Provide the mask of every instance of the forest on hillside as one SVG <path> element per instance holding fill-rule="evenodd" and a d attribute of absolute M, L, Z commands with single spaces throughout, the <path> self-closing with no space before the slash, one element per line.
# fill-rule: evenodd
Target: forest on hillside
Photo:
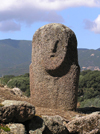
<path fill-rule="evenodd" d="M 80 73 L 79 81 L 78 96 L 78 106 L 81 107 L 92 107 L 92 106 L 96 107 L 100 107 L 100 71 L 96 71 L 86 70 Z M 18 76 L 10 75 L 6 75 L 0 78 L 0 86 L 4 86 L 6 85 L 10 88 L 18 87 L 19 88 L 22 90 L 23 94 L 29 97 L 30 95 L 30 86 L 29 77 L 29 73 L 26 73 L 26 74 Z"/>
<path fill-rule="evenodd" d="M 79 82 L 78 95 L 78 102 L 80 103 L 80 107 L 89 107 L 91 106 L 100 107 L 100 71 L 96 71 L 86 70 L 87 71 L 82 71 L 80 74 Z"/>

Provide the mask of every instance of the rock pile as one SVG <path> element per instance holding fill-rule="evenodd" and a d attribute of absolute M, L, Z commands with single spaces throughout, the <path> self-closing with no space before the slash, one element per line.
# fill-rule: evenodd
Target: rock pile
<path fill-rule="evenodd" d="M 10 128 L 10 132 L 5 132 L 4 130 L 0 129 L 0 134 L 100 134 L 100 112 L 94 112 L 91 114 L 86 115 L 82 116 L 78 116 L 78 115 L 69 121 L 57 115 L 55 116 L 50 116 L 44 115 L 40 117 L 36 115 L 35 114 L 35 107 L 32 105 L 24 101 L 16 101 L 6 100 L 0 104 L 0 124 L 6 124 L 6 126 Z"/>
<path fill-rule="evenodd" d="M 40 116 L 35 116 L 35 107 L 32 105 L 24 101 L 17 101 L 9 100 L 5 100 L 5 101 L 1 103 L 0 112 L 0 123 L 6 124 L 10 129 L 10 132 L 6 132 L 2 130 L 0 130 L 0 133 L 5 134 L 37 134 L 67 134 L 68 130 L 67 129 L 63 124 L 63 121 L 61 117 L 59 116 L 50 117 L 48 116 L 38 117 Z"/>

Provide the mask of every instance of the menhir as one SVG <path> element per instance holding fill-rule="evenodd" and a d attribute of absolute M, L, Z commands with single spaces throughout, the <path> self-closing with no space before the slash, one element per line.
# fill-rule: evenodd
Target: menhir
<path fill-rule="evenodd" d="M 76 109 L 77 101 L 77 95 L 79 76 L 80 68 L 78 64 L 77 47 L 77 40 L 75 35 L 73 31 L 67 27 L 61 24 L 53 23 L 44 26 L 38 29 L 35 33 L 33 37 L 32 46 L 32 62 L 30 66 L 30 88 L 32 101 L 34 102 L 35 106 L 41 107 L 45 107 L 58 109 L 70 110 L 74 110 Z"/>

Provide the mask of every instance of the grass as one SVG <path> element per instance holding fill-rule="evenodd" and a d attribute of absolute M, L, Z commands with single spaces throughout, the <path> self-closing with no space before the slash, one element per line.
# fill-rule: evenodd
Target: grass
<path fill-rule="evenodd" d="M 4 124 L 0 124 L 0 129 L 2 129 L 7 132 L 11 131 L 9 130 L 11 129 Z"/>

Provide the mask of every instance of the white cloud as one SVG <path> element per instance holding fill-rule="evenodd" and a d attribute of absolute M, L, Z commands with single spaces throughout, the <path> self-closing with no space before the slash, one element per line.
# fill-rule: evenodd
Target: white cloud
<path fill-rule="evenodd" d="M 98 15 L 98 17 L 93 21 L 87 20 L 83 21 L 85 22 L 85 28 L 90 30 L 91 31 L 96 32 L 94 33 L 100 34 L 100 15 Z"/>
<path fill-rule="evenodd" d="M 0 4 L 0 10 L 2 10 L 2 11 L 7 9 L 8 11 L 8 9 L 11 10 L 11 8 L 15 8 L 18 9 L 29 6 L 30 7 L 37 8 L 35 9 L 50 10 L 59 10 L 70 7 L 82 6 L 95 7 L 100 7 L 100 0 L 0 0 L 0 2 L 3 4 Z"/>
<path fill-rule="evenodd" d="M 65 21 L 64 20 L 62 16 L 57 14 L 56 11 L 52 10 L 42 10 L 39 5 L 40 5 L 41 1 L 37 0 L 38 1 L 27 0 L 0 0 L 0 2 L 2 1 L 2 4 L 0 4 L 0 24 L 1 22 L 0 32 L 1 30 L 4 31 L 1 29 L 5 29 L 4 27 L 5 24 L 6 26 L 6 27 L 9 31 L 8 20 L 11 23 L 13 21 L 13 25 L 11 26 L 14 26 L 15 22 L 13 20 L 14 20 L 20 23 L 20 24 L 22 23 L 26 23 L 26 25 L 30 25 L 34 23 L 35 22 L 41 21 L 48 22 L 57 22 L 61 23 Z M 43 1 L 43 3 L 45 2 L 47 1 Z M 4 23 L 4 25 L 2 24 Z M 8 25 L 8 29 L 7 27 Z M 17 28 L 16 29 L 17 31 Z"/>
<path fill-rule="evenodd" d="M 35 22 L 41 21 L 52 22 L 56 22 L 60 23 L 64 22 L 64 20 L 61 15 L 58 15 L 56 11 L 66 9 L 64 8 L 75 7 L 83 6 L 94 7 L 100 7 L 100 0 L 0 0 L 0 24 L 1 22 L 3 23 L 4 21 L 6 25 L 7 23 L 7 21 L 13 21 L 14 24 L 15 22 L 13 20 L 20 23 L 27 23 L 25 24 L 30 25 L 34 23 Z M 2 24 L 1 26 L 3 26 Z"/>
<path fill-rule="evenodd" d="M 98 15 L 98 16 L 94 21 L 95 25 L 91 28 L 91 32 L 92 31 L 96 33 L 99 33 L 100 35 L 100 15 Z"/>
<path fill-rule="evenodd" d="M 0 22 L 0 31 L 6 32 L 7 31 L 20 31 L 21 28 L 20 24 L 15 23 L 17 22 L 11 21 L 3 21 L 5 22 Z"/>

